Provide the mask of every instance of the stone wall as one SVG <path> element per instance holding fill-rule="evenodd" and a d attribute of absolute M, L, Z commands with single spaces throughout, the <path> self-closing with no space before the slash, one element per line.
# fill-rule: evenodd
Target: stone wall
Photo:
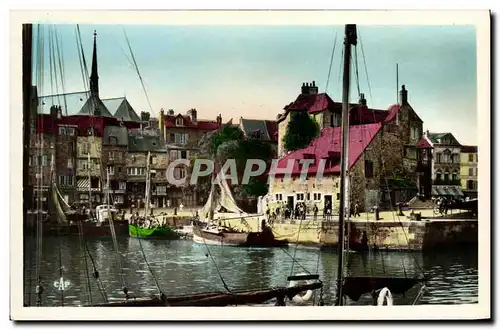
<path fill-rule="evenodd" d="M 368 245 L 383 250 L 393 251 L 404 250 L 422 250 L 449 247 L 465 246 L 478 243 L 477 220 L 413 221 L 402 219 L 398 221 L 371 221 L 350 219 L 349 224 L 348 235 L 349 243 L 352 248 L 360 246 L 364 231 L 368 239 Z M 278 222 L 272 225 L 273 231 L 277 239 L 285 239 L 292 243 L 308 246 L 329 247 L 338 248 L 338 221 L 321 221 L 307 220 L 299 221 Z M 221 221 L 235 228 L 245 231 L 258 231 L 262 218 L 253 217 L 242 220 L 236 219 Z"/>

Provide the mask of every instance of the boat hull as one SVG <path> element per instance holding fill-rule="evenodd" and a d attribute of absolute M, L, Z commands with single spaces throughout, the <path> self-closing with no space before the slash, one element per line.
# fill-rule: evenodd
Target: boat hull
<path fill-rule="evenodd" d="M 128 227 L 129 236 L 136 238 L 150 239 L 154 238 L 165 239 L 176 239 L 179 235 L 169 227 L 165 226 L 162 226 L 150 228 L 141 227 L 133 224 L 129 224 Z"/>
<path fill-rule="evenodd" d="M 80 236 L 80 229 L 78 223 L 65 224 L 43 223 L 42 230 L 43 236 L 49 237 L 52 236 Z M 89 221 L 87 222 L 82 222 L 83 236 L 88 237 L 112 237 L 112 231 L 109 223 L 98 223 Z M 114 221 L 114 227 L 116 236 L 128 237 L 128 221 Z M 26 225 L 24 228 L 24 234 L 36 234 L 36 225 Z"/>
<path fill-rule="evenodd" d="M 196 226 L 193 229 L 193 240 L 195 243 L 211 245 L 235 246 L 242 247 L 287 247 L 289 242 L 275 239 L 271 232 L 250 232 L 246 233 L 228 232 L 218 232 L 208 231 Z"/>

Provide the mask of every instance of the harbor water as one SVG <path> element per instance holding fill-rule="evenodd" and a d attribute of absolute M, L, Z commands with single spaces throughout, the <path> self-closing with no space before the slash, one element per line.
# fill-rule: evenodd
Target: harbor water
<path fill-rule="evenodd" d="M 88 282 L 91 290 L 92 303 L 102 303 L 104 294 L 109 301 L 125 299 L 122 289 L 125 285 L 131 296 L 150 296 L 158 293 L 158 289 L 145 261 L 142 250 L 162 291 L 168 296 L 214 291 L 225 291 L 222 278 L 230 290 L 247 290 L 288 285 L 286 276 L 307 272 L 319 274 L 324 284 L 324 300 L 326 305 L 332 305 L 335 298 L 337 270 L 337 252 L 332 250 L 293 248 L 256 249 L 200 245 L 188 240 L 171 241 L 159 240 L 140 240 L 133 238 L 118 238 L 119 264 L 112 239 L 98 238 L 84 240 L 91 258 L 87 257 L 89 278 L 85 270 L 85 260 L 78 237 L 47 238 L 43 239 L 40 267 L 36 268 L 36 240 L 28 240 L 24 264 L 25 277 L 24 290 L 25 304 L 36 306 L 37 296 L 35 292 L 37 271 L 41 279 L 44 290 L 41 296 L 42 306 L 78 306 L 88 304 Z M 418 304 L 455 304 L 478 303 L 478 262 L 477 249 L 448 252 L 398 252 L 348 253 L 346 272 L 354 276 L 366 275 L 412 277 L 425 275 L 428 279 L 424 293 Z M 403 297 L 397 296 L 394 300 L 395 305 L 412 304 L 422 287 L 418 284 Z M 363 297 L 357 302 L 347 300 L 348 304 L 366 305 L 372 303 L 371 294 Z M 92 277 L 93 265 L 99 273 L 100 283 Z"/>

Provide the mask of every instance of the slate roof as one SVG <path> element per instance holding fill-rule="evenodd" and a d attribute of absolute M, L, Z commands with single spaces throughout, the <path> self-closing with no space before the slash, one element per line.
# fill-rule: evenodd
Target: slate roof
<path fill-rule="evenodd" d="M 127 146 L 128 144 L 128 132 L 126 127 L 124 126 L 106 126 L 104 129 L 104 134 L 102 143 L 104 144 L 102 145 L 110 145 L 111 143 L 110 137 L 116 137 L 117 141 L 116 144 L 120 146 Z"/>
<path fill-rule="evenodd" d="M 324 169 L 324 173 L 336 174 L 340 172 L 341 133 L 342 132 L 340 127 L 322 129 L 320 136 L 315 139 L 305 148 L 297 150 L 280 159 L 275 171 L 271 170 L 271 174 L 280 175 L 286 169 L 289 160 L 294 161 L 294 166 L 292 171 L 292 175 L 299 175 L 301 172 L 299 161 L 302 159 L 313 157 L 315 160 L 314 164 L 310 165 L 308 170 L 308 174 L 314 174 L 317 172 L 320 159 L 335 155 L 338 157 L 339 161 Z M 355 164 L 362 153 L 381 129 L 382 123 L 350 126 L 349 133 L 348 159 L 350 168 Z"/>
<path fill-rule="evenodd" d="M 138 129 L 133 129 L 128 131 L 128 151 L 133 152 L 146 152 L 150 151 L 155 152 L 167 152 L 166 145 L 160 134 L 159 130 L 151 129 L 144 130 Z"/>
<path fill-rule="evenodd" d="M 98 117 L 114 117 L 109 111 L 100 98 L 92 94 L 91 94 L 84 104 L 81 109 L 78 113 L 78 115 L 85 115 L 90 116 L 90 115 Z M 98 110 L 98 114 L 96 114 L 96 110 Z"/>
<path fill-rule="evenodd" d="M 248 119 L 240 118 L 240 125 L 246 137 L 249 137 L 256 132 L 259 131 L 261 135 L 261 139 L 264 141 L 271 141 L 278 142 L 278 125 L 276 121 L 263 120 L 255 119 Z"/>
<path fill-rule="evenodd" d="M 127 97 L 120 97 L 118 98 L 110 98 L 102 100 L 105 105 L 108 109 L 115 117 L 124 121 L 133 122 L 141 122 L 141 118 L 137 114 L 126 98 Z"/>
<path fill-rule="evenodd" d="M 427 133 L 427 136 L 433 144 L 440 144 L 440 142 L 439 140 L 447 136 L 449 136 L 459 144 L 459 143 L 453 135 L 453 134 L 449 132 L 444 132 L 446 133 Z"/>

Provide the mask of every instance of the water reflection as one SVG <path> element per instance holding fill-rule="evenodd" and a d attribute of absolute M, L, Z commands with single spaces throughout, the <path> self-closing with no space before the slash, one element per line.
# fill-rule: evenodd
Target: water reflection
<path fill-rule="evenodd" d="M 109 299 L 124 299 L 123 286 L 127 287 L 131 295 L 146 296 L 157 293 L 157 288 L 141 251 L 141 247 L 162 290 L 168 295 L 174 295 L 225 290 L 221 276 L 231 290 L 245 290 L 287 285 L 286 276 L 305 272 L 318 273 L 323 282 L 326 304 L 332 304 L 335 298 L 337 270 L 337 251 L 321 251 L 310 249 L 249 249 L 200 245 L 187 241 L 141 240 L 131 238 L 118 240 L 119 252 L 123 274 L 122 278 L 112 239 L 89 239 L 87 244 L 93 260 L 88 259 L 89 271 L 91 275 L 93 263 L 99 274 Z M 430 254 L 393 252 L 365 253 L 350 253 L 348 257 L 348 275 L 420 276 L 423 272 L 429 277 L 428 290 L 419 303 L 426 304 L 452 304 L 477 302 L 478 289 L 477 254 L 477 250 L 457 253 L 434 253 Z M 88 279 L 85 274 L 85 262 L 82 257 L 78 239 L 69 237 L 44 239 L 43 256 L 40 271 L 45 291 L 42 298 L 44 306 L 58 306 L 64 301 L 64 305 L 76 305 L 88 303 L 87 292 Z M 25 272 L 27 277 L 25 285 L 25 296 L 26 302 L 31 290 L 31 305 L 35 302 L 35 257 L 25 260 Z M 71 284 L 63 291 L 58 290 L 52 283 L 60 280 L 59 269 L 59 245 L 63 267 L 63 277 Z M 90 288 L 93 303 L 103 302 L 97 281 L 90 277 Z M 406 297 L 396 298 L 395 304 L 411 304 L 420 288 L 416 287 L 408 292 Z M 358 303 L 371 305 L 371 297 L 363 297 Z M 31 288 L 29 284 L 30 266 L 32 279 Z M 297 262 L 292 261 L 294 255 Z"/>

